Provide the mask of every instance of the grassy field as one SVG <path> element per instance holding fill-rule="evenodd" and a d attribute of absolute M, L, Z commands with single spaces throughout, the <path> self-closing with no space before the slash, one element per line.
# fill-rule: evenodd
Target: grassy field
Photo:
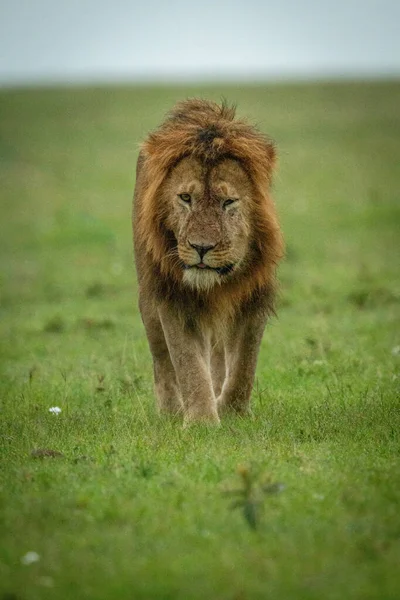
<path fill-rule="evenodd" d="M 1 220 L 1 343 L 0 600 L 95 599 L 245 600 L 260 599 L 397 599 L 400 595 L 400 333 L 399 329 L 400 149 L 400 83 L 251 87 L 62 89 L 0 92 Z M 281 291 L 277 319 L 272 320 L 264 336 L 253 397 L 253 419 L 227 418 L 219 429 L 194 428 L 183 431 L 180 422 L 157 418 L 154 407 L 151 361 L 137 306 L 130 223 L 131 201 L 138 144 L 177 99 L 194 95 L 237 102 L 239 114 L 250 118 L 277 141 L 281 161 L 274 192 L 287 244 L 287 257 L 280 270 Z M 59 415 L 48 411 L 59 406 Z"/>

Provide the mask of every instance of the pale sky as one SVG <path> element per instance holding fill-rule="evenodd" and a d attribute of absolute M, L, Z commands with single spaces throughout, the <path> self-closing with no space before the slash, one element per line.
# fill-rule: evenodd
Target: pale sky
<path fill-rule="evenodd" d="M 0 0 L 0 85 L 59 82 L 202 79 L 268 79 L 354 76 L 359 77 L 400 76 L 400 0 L 203 0 L 199 1 L 179 0 Z"/>

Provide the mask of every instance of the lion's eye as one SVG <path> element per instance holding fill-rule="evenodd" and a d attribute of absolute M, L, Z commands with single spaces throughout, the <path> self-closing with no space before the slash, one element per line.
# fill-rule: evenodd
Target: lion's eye
<path fill-rule="evenodd" d="M 183 193 L 178 195 L 182 201 L 188 204 L 192 203 L 191 202 L 191 195 L 187 193 Z"/>
<path fill-rule="evenodd" d="M 235 202 L 235 199 L 227 199 L 223 204 L 223 208 L 226 208 Z"/>

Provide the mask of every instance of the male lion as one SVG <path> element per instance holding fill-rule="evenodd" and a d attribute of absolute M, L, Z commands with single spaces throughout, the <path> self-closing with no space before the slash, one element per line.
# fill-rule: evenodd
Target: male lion
<path fill-rule="evenodd" d="M 276 266 L 283 253 L 283 244 L 273 203 L 269 191 L 276 155 L 272 142 L 246 122 L 235 119 L 235 108 L 198 99 L 179 102 L 162 125 L 143 142 L 137 165 L 133 223 L 136 263 L 139 286 L 139 305 L 153 358 L 156 396 L 159 411 L 171 413 L 183 412 L 185 425 L 194 422 L 219 423 L 219 413 L 231 409 L 243 414 L 248 409 L 260 343 L 268 315 L 273 311 Z"/>

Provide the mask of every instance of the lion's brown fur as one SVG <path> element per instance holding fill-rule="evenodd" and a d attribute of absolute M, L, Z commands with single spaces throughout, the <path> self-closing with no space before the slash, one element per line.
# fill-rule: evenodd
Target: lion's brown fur
<path fill-rule="evenodd" d="M 274 206 L 269 193 L 276 156 L 275 148 L 271 140 L 243 120 L 235 119 L 235 108 L 197 99 L 179 102 L 161 126 L 149 136 L 142 145 L 138 163 L 135 201 L 134 236 L 139 275 L 154 293 L 175 303 L 181 310 L 186 311 L 188 319 L 198 317 L 200 312 L 206 316 L 215 311 L 220 315 L 234 315 L 236 311 L 249 309 L 254 299 L 261 294 L 267 298 L 267 310 L 273 310 L 276 266 L 283 253 L 283 244 Z M 185 288 L 182 284 L 182 270 L 170 256 L 172 247 L 176 241 L 165 226 L 166 208 L 162 201 L 161 188 L 171 169 L 186 156 L 194 156 L 205 164 L 214 164 L 225 158 L 233 158 L 241 164 L 249 176 L 254 189 L 251 231 L 252 260 L 245 269 L 208 293 Z"/>

